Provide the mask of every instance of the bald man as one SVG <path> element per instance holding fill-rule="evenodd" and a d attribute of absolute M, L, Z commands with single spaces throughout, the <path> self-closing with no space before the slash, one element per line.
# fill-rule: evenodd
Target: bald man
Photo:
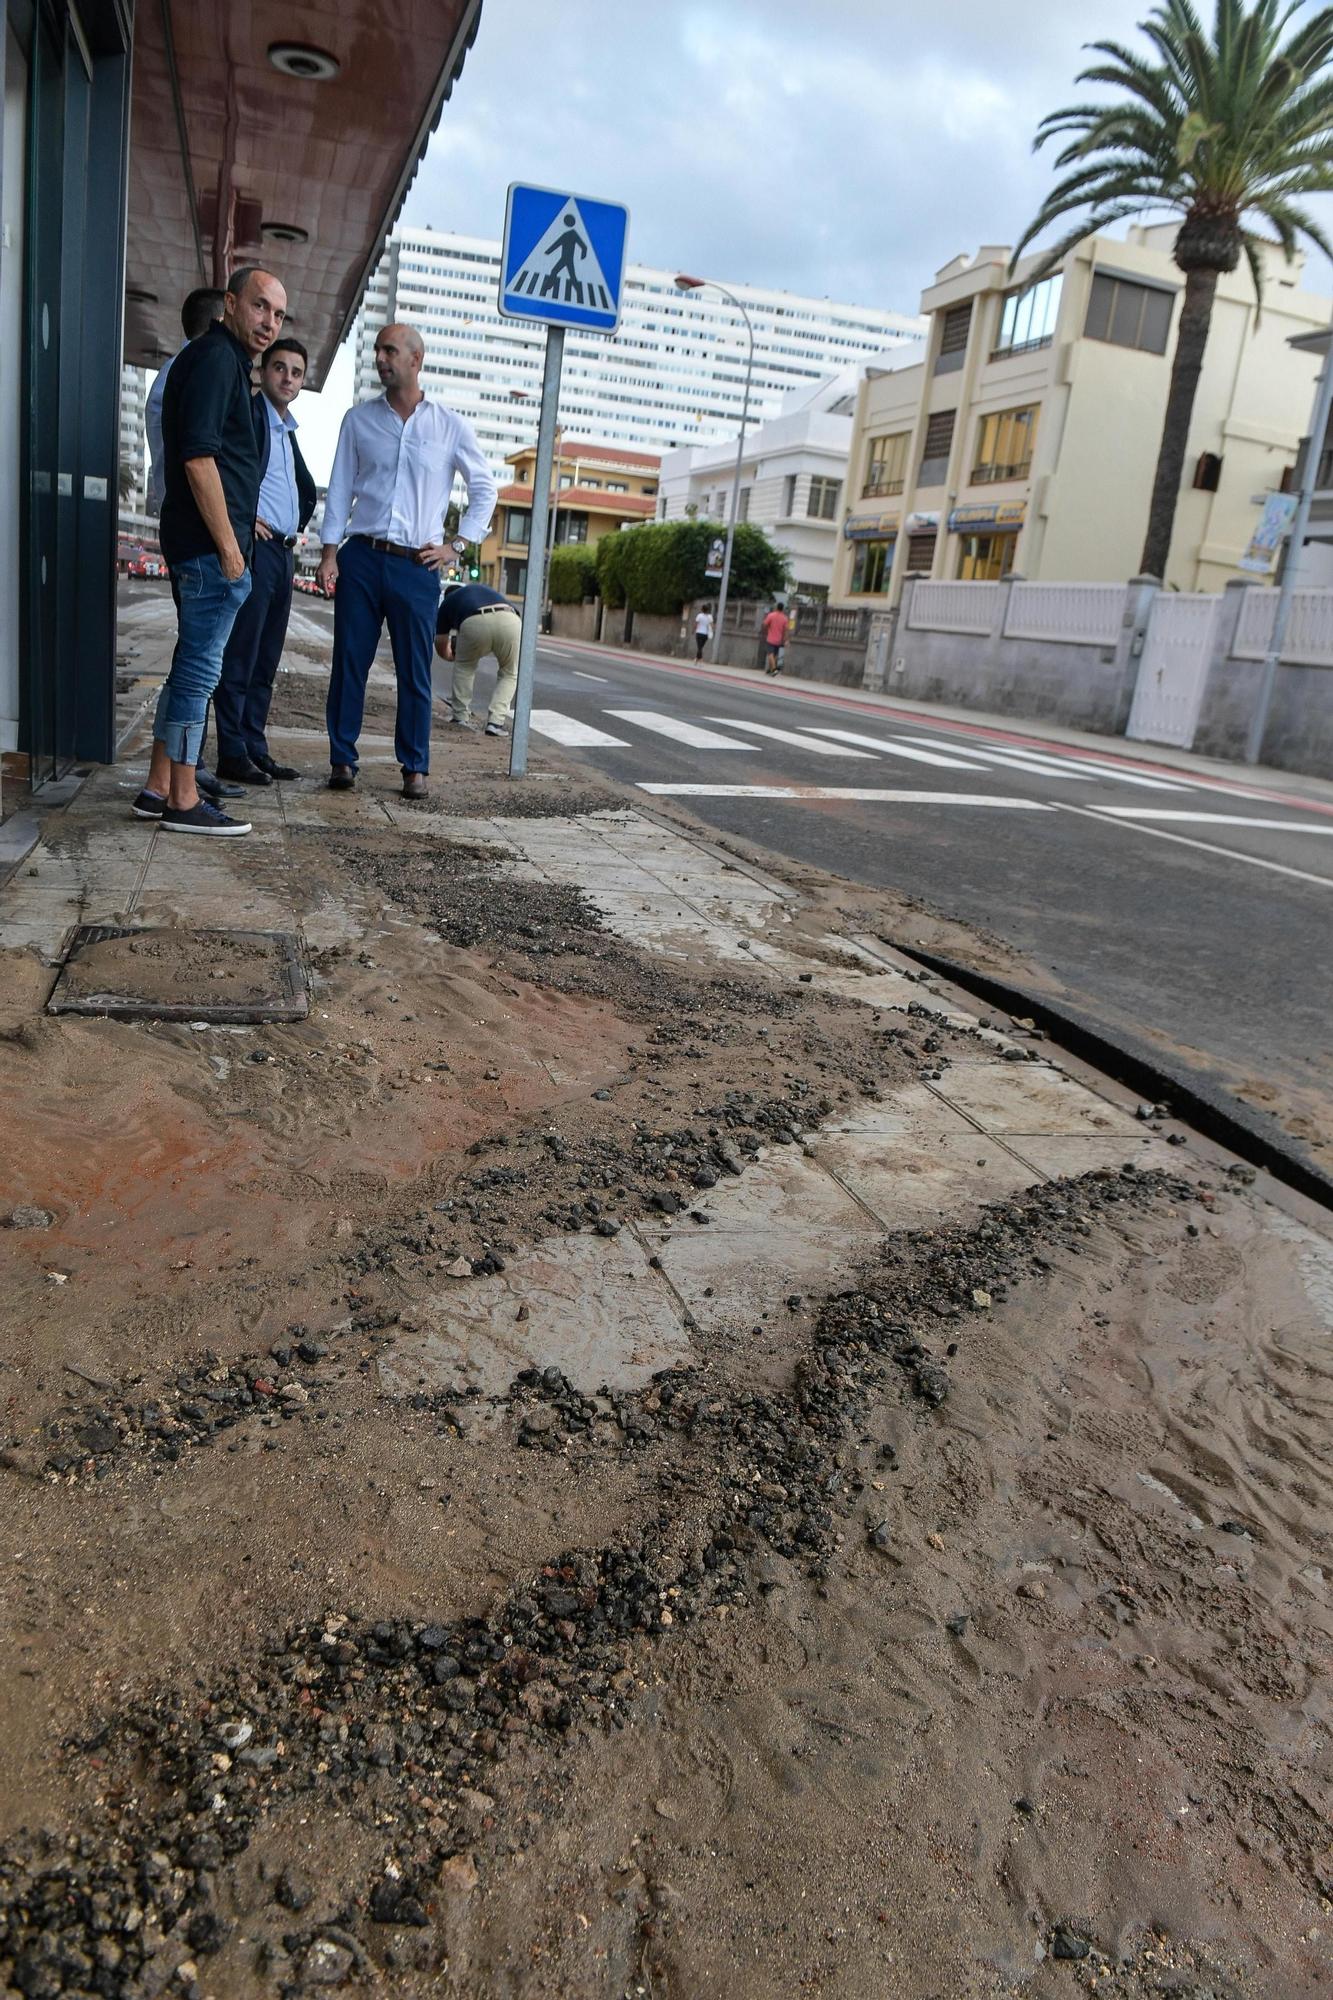
<path fill-rule="evenodd" d="M 396 755 L 402 771 L 404 797 L 426 796 L 432 714 L 432 662 L 441 566 L 486 534 L 496 498 L 496 485 L 471 425 L 424 394 L 419 380 L 425 351 L 419 331 L 409 325 L 388 325 L 375 338 L 375 361 L 384 396 L 352 408 L 343 420 L 326 498 L 318 584 L 335 602 L 333 661 L 326 713 L 330 747 L 330 789 L 351 790 L 356 784 L 357 750 L 368 672 L 387 622 L 397 678 Z M 457 474 L 467 486 L 468 510 L 452 543 L 446 540 L 445 519 Z"/>

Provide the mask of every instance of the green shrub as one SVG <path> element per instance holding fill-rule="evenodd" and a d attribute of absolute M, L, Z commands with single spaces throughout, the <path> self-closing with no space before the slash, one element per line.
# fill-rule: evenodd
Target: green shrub
<path fill-rule="evenodd" d="M 552 603 L 578 604 L 598 595 L 598 566 L 594 548 L 576 545 L 559 547 L 552 552 L 549 569 L 549 593 Z"/>
<path fill-rule="evenodd" d="M 650 524 L 604 537 L 598 545 L 598 576 L 604 601 L 615 609 L 627 602 L 633 611 L 671 615 L 693 600 L 716 596 L 719 580 L 706 575 L 709 550 L 723 531 L 712 521 L 685 520 Z M 787 559 L 756 526 L 741 522 L 736 529 L 729 591 L 733 599 L 767 597 L 785 588 L 789 573 Z"/>

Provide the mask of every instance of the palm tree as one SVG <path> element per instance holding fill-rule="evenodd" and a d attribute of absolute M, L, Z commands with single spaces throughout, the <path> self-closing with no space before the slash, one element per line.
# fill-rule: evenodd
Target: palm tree
<path fill-rule="evenodd" d="M 1303 197 L 1333 189 L 1333 7 L 1324 6 L 1298 26 L 1304 0 L 1218 0 L 1210 38 L 1190 0 L 1162 0 L 1139 27 L 1153 47 L 1147 57 L 1108 41 L 1088 45 L 1103 60 L 1081 72 L 1078 82 L 1109 85 L 1122 94 L 1113 103 L 1076 105 L 1050 113 L 1039 125 L 1034 151 L 1058 135 L 1072 135 L 1056 161 L 1068 174 L 1052 189 L 1014 251 L 1014 258 L 1056 219 L 1084 209 L 1084 218 L 1045 255 L 1034 276 L 1050 271 L 1084 238 L 1128 216 L 1164 209 L 1184 216 L 1172 253 L 1186 281 L 1141 569 L 1159 578 L 1165 575 L 1192 414 L 1219 276 L 1247 259 L 1260 307 L 1263 290 L 1262 250 L 1273 238 L 1255 233 L 1250 220 L 1266 222 L 1289 261 L 1302 234 L 1332 257 L 1329 241 L 1300 204 Z"/>

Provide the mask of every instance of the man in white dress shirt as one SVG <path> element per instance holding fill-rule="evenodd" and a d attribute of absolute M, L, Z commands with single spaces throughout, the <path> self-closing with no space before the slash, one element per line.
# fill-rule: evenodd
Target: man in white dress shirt
<path fill-rule="evenodd" d="M 343 420 L 326 498 L 318 584 L 335 598 L 333 662 L 327 707 L 332 789 L 354 789 L 366 683 L 383 628 L 388 625 L 397 681 L 396 751 L 406 797 L 425 797 L 431 732 L 433 652 L 441 566 L 487 532 L 496 497 L 496 485 L 471 425 L 424 395 L 419 383 L 425 345 L 414 327 L 390 324 L 376 336 L 375 358 L 384 398 L 352 407 Z M 452 543 L 445 542 L 445 518 L 456 472 L 467 485 L 468 510 Z"/>

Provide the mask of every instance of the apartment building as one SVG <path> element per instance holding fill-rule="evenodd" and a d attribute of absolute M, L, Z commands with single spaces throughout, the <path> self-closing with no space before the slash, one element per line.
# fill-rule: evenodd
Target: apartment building
<path fill-rule="evenodd" d="M 143 368 L 125 363 L 122 367 L 119 409 L 119 466 L 126 469 L 128 482 L 121 501 L 122 511 L 143 514 L 147 504 L 147 475 L 145 413 L 147 376 Z"/>
<path fill-rule="evenodd" d="M 832 595 L 837 603 L 894 603 L 909 572 L 940 579 L 1125 580 L 1138 570 L 1161 432 L 1184 279 L 1170 255 L 1175 229 L 1168 226 L 1131 228 L 1125 240 L 1091 237 L 1047 277 L 1034 278 L 1038 256 L 1025 257 L 1011 277 L 1007 246 L 985 246 L 944 266 L 920 302 L 930 326 L 921 363 L 868 369 L 857 401 L 849 485 Z M 1246 267 L 1221 279 L 1190 434 L 1186 470 L 1166 582 L 1184 591 L 1218 589 L 1237 573 L 1267 495 L 1289 485 L 1309 408 L 1318 359 L 1288 343 L 1329 323 L 1330 302 L 1301 288 L 1301 260 L 1288 265 L 1276 250 L 1265 258 L 1265 300 L 1260 316 Z"/>
<path fill-rule="evenodd" d="M 607 442 L 658 454 L 677 445 L 717 442 L 738 431 L 742 415 L 748 344 L 742 319 L 728 302 L 711 289 L 682 294 L 669 271 L 631 264 L 627 271 L 620 330 L 611 338 L 568 331 L 565 339 L 560 416 L 567 428 Z M 365 296 L 356 331 L 356 395 L 359 401 L 380 393 L 372 359 L 375 331 L 389 319 L 418 325 L 428 346 L 423 384 L 473 424 L 497 476 L 535 429 L 544 354 L 543 329 L 500 317 L 497 305 L 501 246 L 493 241 L 448 232 L 405 228 L 394 231 Z M 921 321 L 900 313 L 845 304 L 737 283 L 731 287 L 750 315 L 756 341 L 750 411 L 759 421 L 777 415 L 788 392 L 920 336 Z"/>
<path fill-rule="evenodd" d="M 655 454 L 631 451 L 617 446 L 559 438 L 554 463 L 554 546 L 593 545 L 604 535 L 653 518 L 656 513 L 660 462 Z M 493 527 L 481 547 L 480 565 L 483 579 L 512 597 L 521 595 L 526 585 L 530 546 L 536 448 L 531 442 L 506 458 L 512 470 L 510 481 L 500 488 Z"/>
<path fill-rule="evenodd" d="M 828 599 L 840 535 L 854 415 L 863 366 L 857 363 L 814 386 L 789 392 L 778 415 L 746 432 L 737 517 L 760 527 L 789 558 L 796 595 L 816 600 Z M 729 516 L 739 433 L 718 444 L 680 448 L 663 456 L 658 518 L 712 518 L 724 525 Z M 904 352 L 921 351 L 919 341 Z"/>

